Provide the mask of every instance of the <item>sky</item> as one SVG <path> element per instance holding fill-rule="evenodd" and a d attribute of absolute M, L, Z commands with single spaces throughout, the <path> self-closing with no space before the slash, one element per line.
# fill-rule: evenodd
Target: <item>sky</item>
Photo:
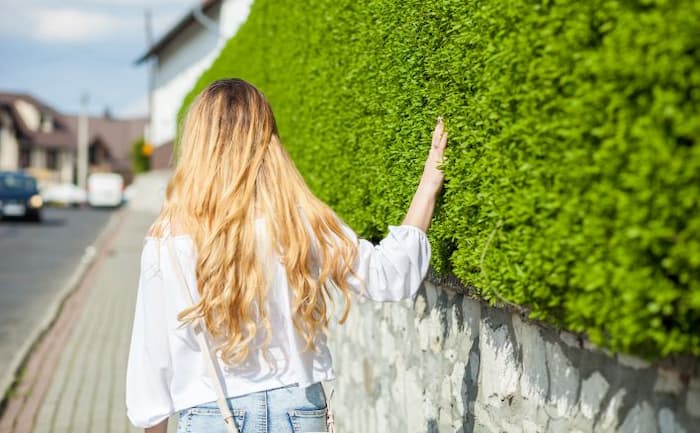
<path fill-rule="evenodd" d="M 88 93 L 88 108 L 91 114 L 100 115 L 108 108 L 117 117 L 145 116 L 147 109 L 147 64 L 136 66 L 133 62 L 147 51 L 144 14 L 147 8 L 151 11 L 154 33 L 156 40 L 181 18 L 199 0 L 0 0 L 0 76 L 0 91 L 21 92 L 29 93 L 59 111 L 69 114 L 79 113 L 82 94 Z"/>

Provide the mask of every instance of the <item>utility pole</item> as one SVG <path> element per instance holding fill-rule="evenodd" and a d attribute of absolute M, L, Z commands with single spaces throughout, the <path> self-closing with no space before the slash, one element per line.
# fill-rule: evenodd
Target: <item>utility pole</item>
<path fill-rule="evenodd" d="M 86 184 L 88 172 L 88 111 L 89 93 L 84 92 L 81 98 L 81 111 L 78 120 L 78 132 L 77 155 L 77 183 L 80 188 L 86 189 Z"/>
<path fill-rule="evenodd" d="M 155 84 L 155 61 L 151 60 L 150 61 L 148 73 L 148 122 L 144 132 L 144 138 L 147 145 L 152 145 L 153 141 L 152 140 L 153 104 L 153 95 Z M 152 23 L 152 15 L 150 9 L 146 9 L 144 17 L 145 19 L 145 27 L 147 50 L 149 50 L 153 47 L 154 41 Z"/>

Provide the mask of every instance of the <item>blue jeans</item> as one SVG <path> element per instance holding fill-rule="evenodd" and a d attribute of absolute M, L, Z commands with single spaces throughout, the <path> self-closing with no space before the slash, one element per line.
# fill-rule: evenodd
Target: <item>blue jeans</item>
<path fill-rule="evenodd" d="M 305 388 L 301 388 L 295 385 L 233 397 L 227 399 L 240 433 L 291 433 L 326 432 L 326 413 L 327 409 L 324 391 L 320 383 L 316 383 Z M 180 411 L 177 433 L 227 433 L 227 429 L 217 403 L 214 401 Z"/>

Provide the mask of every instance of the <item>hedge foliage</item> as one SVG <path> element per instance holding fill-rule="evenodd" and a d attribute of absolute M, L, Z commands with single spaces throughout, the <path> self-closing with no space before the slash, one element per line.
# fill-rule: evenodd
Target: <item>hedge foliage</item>
<path fill-rule="evenodd" d="M 562 0 L 401 0 L 318 0 L 309 4 L 293 0 L 256 0 L 248 20 L 184 101 L 183 110 L 198 91 L 217 78 L 239 76 L 259 86 L 273 103 L 284 142 L 313 190 L 366 238 L 381 238 L 388 224 L 399 223 L 416 187 L 437 115 L 445 115 L 450 135 L 445 190 L 430 233 L 436 270 L 452 273 L 486 299 L 523 305 L 533 317 L 589 336 L 592 341 L 611 349 L 654 357 L 678 353 L 700 355 L 700 213 L 700 2 L 685 0 L 566 1 Z"/>

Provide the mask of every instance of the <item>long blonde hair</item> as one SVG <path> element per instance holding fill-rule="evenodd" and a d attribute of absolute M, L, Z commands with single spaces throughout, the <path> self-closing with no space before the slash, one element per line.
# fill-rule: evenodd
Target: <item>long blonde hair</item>
<path fill-rule="evenodd" d="M 314 340 L 319 332 L 326 332 L 333 301 L 331 290 L 336 287 L 343 296 L 345 307 L 340 322 L 346 319 L 350 306 L 349 289 L 346 280 L 357 257 L 357 243 L 346 234 L 334 213 L 311 192 L 280 141 L 272 109 L 263 94 L 251 84 L 239 79 L 223 79 L 212 83 L 198 95 L 189 108 L 184 121 L 179 147 L 179 155 L 173 176 L 167 187 L 165 203 L 150 232 L 157 236 L 163 235 L 166 223 L 192 237 L 196 252 L 196 281 L 201 300 L 178 314 L 178 319 L 188 325 L 201 316 L 213 338 L 222 337 L 223 342 L 215 348 L 228 365 L 241 364 L 249 355 L 257 333 L 264 331 L 264 347 L 270 342 L 271 324 L 265 307 L 268 287 L 260 251 L 275 251 L 284 265 L 291 293 L 293 324 L 309 349 L 316 350 Z M 256 235 L 256 220 L 259 216 L 264 218 L 268 234 L 265 249 L 259 244 L 265 241 Z"/>

